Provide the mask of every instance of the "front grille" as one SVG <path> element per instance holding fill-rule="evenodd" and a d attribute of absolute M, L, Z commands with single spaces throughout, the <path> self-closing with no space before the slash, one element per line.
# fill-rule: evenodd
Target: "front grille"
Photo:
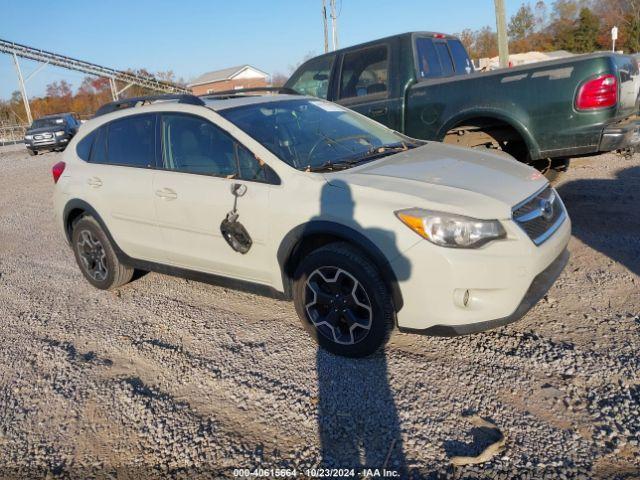
<path fill-rule="evenodd" d="M 566 212 L 562 203 L 556 191 L 548 185 L 542 190 L 512 209 L 512 218 L 532 240 L 536 245 L 540 245 L 552 235 L 562 223 L 566 216 Z"/>

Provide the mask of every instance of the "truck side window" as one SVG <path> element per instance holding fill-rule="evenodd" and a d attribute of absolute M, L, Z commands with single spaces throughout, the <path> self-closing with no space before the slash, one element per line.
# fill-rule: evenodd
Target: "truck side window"
<path fill-rule="evenodd" d="M 327 98 L 328 89 L 331 71 L 335 56 L 325 56 L 311 60 L 308 62 L 296 72 L 292 78 L 287 84 L 293 89 L 299 93 L 305 95 L 309 95 L 325 99 Z"/>
<path fill-rule="evenodd" d="M 388 90 L 388 54 L 386 46 L 381 45 L 345 54 L 342 66 L 340 96 L 341 99 L 361 96 L 385 92 Z"/>
<path fill-rule="evenodd" d="M 418 59 L 419 76 L 422 78 L 435 78 L 443 76 L 442 67 L 433 42 L 430 38 L 418 38 L 416 41 L 416 48 Z"/>

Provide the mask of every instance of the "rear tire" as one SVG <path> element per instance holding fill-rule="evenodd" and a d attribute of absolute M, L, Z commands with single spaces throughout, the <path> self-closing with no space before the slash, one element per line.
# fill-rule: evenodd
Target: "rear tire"
<path fill-rule="evenodd" d="M 118 288 L 132 280 L 134 269 L 123 264 L 118 260 L 112 244 L 98 222 L 92 216 L 84 216 L 74 224 L 71 238 L 74 254 L 79 267 L 85 277 L 94 287 L 105 290 Z"/>
<path fill-rule="evenodd" d="M 346 243 L 336 242 L 317 249 L 305 257 L 296 269 L 293 292 L 295 308 L 304 327 L 307 331 L 321 347 L 335 354 L 347 357 L 363 357 L 374 353 L 385 344 L 394 325 L 395 311 L 391 295 L 376 266 L 357 249 Z"/>

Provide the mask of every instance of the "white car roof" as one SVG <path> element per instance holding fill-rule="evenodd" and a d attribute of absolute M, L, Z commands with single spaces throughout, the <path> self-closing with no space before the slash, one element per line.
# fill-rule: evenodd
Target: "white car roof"
<path fill-rule="evenodd" d="M 319 100 L 318 98 L 300 95 L 280 94 L 274 95 L 247 95 L 228 98 L 202 97 L 207 107 L 215 111 L 219 111 L 235 107 L 290 100 Z"/>

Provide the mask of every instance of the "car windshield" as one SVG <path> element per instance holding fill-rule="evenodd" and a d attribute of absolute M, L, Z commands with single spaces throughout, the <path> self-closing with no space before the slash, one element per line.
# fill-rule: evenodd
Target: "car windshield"
<path fill-rule="evenodd" d="M 63 126 L 65 122 L 64 117 L 52 117 L 48 118 L 43 118 L 34 120 L 31 129 L 37 129 L 41 128 L 50 127 Z"/>
<path fill-rule="evenodd" d="M 306 99 L 299 99 L 255 104 L 222 110 L 219 113 L 259 142 L 281 159 L 296 169 L 310 171 L 333 170 L 346 168 L 382 156 L 417 146 L 413 141 L 370 120 L 340 106 L 326 101 Z"/>

